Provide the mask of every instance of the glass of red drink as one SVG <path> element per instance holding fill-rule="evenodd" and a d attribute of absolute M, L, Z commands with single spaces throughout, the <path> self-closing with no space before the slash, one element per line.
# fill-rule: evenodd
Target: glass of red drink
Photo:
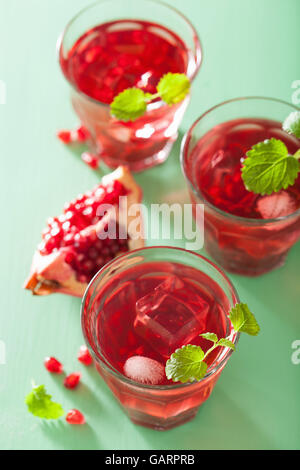
<path fill-rule="evenodd" d="M 236 344 L 240 335 L 233 330 L 228 314 L 229 310 L 239 301 L 237 293 L 226 275 L 210 261 L 199 255 L 183 249 L 166 247 L 150 247 L 136 250 L 117 258 L 101 269 L 88 286 L 82 304 L 82 327 L 86 342 L 95 359 L 97 369 L 131 420 L 135 423 L 156 429 L 165 430 L 182 424 L 195 416 L 199 407 L 209 396 L 231 353 L 227 348 L 218 348 L 208 355 L 208 368 L 205 377 L 197 382 L 181 384 L 167 379 L 164 370 L 166 361 L 175 350 L 185 344 L 199 344 L 206 352 L 212 343 L 198 335 L 207 332 L 214 332 L 220 337 L 228 336 Z"/>
<path fill-rule="evenodd" d="M 241 177 L 241 167 L 247 151 L 254 145 L 272 137 L 283 141 L 292 155 L 300 148 L 300 140 L 282 130 L 282 122 L 291 112 L 297 110 L 293 105 L 276 99 L 252 97 L 227 101 L 207 111 L 194 123 L 183 139 L 181 151 L 182 169 L 188 183 L 192 204 L 200 203 L 205 205 L 205 249 L 225 270 L 251 276 L 259 275 L 278 267 L 284 263 L 288 251 L 300 237 L 300 176 L 294 185 L 286 189 L 268 196 L 261 196 L 248 191 L 245 187 Z"/>
<path fill-rule="evenodd" d="M 59 60 L 64 75 L 71 87 L 71 96 L 73 107 L 83 125 L 89 130 L 91 150 L 109 166 L 114 168 L 121 164 L 126 164 L 134 171 L 139 171 L 165 161 L 177 136 L 177 131 L 190 98 L 170 107 L 158 99 L 148 105 L 146 114 L 133 122 L 121 122 L 111 116 L 109 106 L 115 96 L 125 89 L 131 87 L 137 87 L 154 94 L 161 76 L 169 72 L 184 73 L 193 81 L 199 69 L 202 57 L 199 39 L 195 30 L 188 20 L 178 11 L 166 4 L 152 0 L 102 0 L 81 11 L 67 26 L 59 41 Z"/>

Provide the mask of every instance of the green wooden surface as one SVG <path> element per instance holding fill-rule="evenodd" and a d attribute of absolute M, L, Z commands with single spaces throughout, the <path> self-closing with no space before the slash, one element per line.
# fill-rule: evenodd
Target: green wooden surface
<path fill-rule="evenodd" d="M 76 155 L 55 139 L 56 128 L 71 126 L 78 123 L 69 103 L 68 90 L 57 64 L 55 46 L 58 35 L 70 18 L 89 2 L 82 0 L 0 0 L 0 79 L 7 84 L 7 103 L 0 104 L 1 182 L 1 284 L 0 339 L 6 346 L 6 365 L 0 365 L 0 449 L 228 449 L 233 448 L 262 449 L 300 448 L 300 365 L 293 365 L 291 359 L 293 341 L 300 338 L 299 243 L 291 250 L 285 267 L 257 279 L 231 276 L 243 301 L 249 303 L 261 325 L 263 331 L 257 339 L 242 337 L 237 353 L 232 356 L 211 397 L 201 409 L 195 420 L 171 431 L 161 433 L 133 425 L 124 414 L 97 373 L 77 363 L 76 352 L 82 341 L 79 319 L 80 300 L 60 295 L 37 299 L 21 289 L 30 265 L 31 258 L 47 216 L 59 213 L 64 202 L 95 184 L 99 176 L 84 166 Z M 202 39 L 204 50 L 204 63 L 194 84 L 192 101 L 181 127 L 182 134 L 202 112 L 220 101 L 241 95 L 265 95 L 292 101 L 292 81 L 300 79 L 299 48 L 300 0 L 184 0 L 168 0 L 192 20 Z M 63 423 L 43 423 L 28 414 L 24 405 L 24 396 L 29 390 L 32 377 L 38 383 L 44 383 L 57 400 L 61 401 L 66 409 L 77 407 L 85 413 L 89 425 L 75 428 Z M 179 144 L 178 140 L 167 163 L 136 177 L 145 189 L 145 203 L 169 199 L 176 193 L 184 197 L 184 184 L 179 165 Z M 42 366 L 45 355 L 54 355 L 61 359 L 68 371 L 79 370 L 83 371 L 83 385 L 74 393 L 63 388 L 59 377 L 50 376 Z"/>

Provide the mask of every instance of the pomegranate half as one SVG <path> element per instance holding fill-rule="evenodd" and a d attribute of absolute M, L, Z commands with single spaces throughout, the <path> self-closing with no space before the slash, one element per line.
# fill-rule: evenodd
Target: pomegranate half
<path fill-rule="evenodd" d="M 133 210 L 133 215 L 129 215 L 133 204 L 139 204 L 143 198 L 141 189 L 134 180 L 130 172 L 126 167 L 120 166 L 113 172 L 103 177 L 101 183 L 92 190 L 80 195 L 73 201 L 65 205 L 63 212 L 60 216 L 48 219 L 48 225 L 42 233 L 42 241 L 34 255 L 30 275 L 26 281 L 24 287 L 36 295 L 46 295 L 58 292 L 75 296 L 82 297 L 88 283 L 100 268 L 113 258 L 126 251 L 137 248 L 142 247 L 144 243 L 142 232 L 142 219 L 141 212 Z"/>

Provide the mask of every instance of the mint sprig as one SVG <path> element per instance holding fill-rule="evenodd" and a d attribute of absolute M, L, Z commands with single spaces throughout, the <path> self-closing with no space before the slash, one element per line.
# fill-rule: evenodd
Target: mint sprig
<path fill-rule="evenodd" d="M 34 383 L 33 386 L 32 391 L 26 396 L 25 401 L 29 412 L 35 416 L 41 418 L 54 420 L 59 418 L 64 415 L 64 411 L 61 405 L 52 401 L 51 395 L 47 394 L 46 390 L 44 385 L 36 386 Z"/>
<path fill-rule="evenodd" d="M 111 111 L 111 114 L 118 118 L 120 120 L 125 121 L 134 120 L 141 116 L 146 112 L 147 104 L 147 100 L 145 94 L 141 89 L 135 88 L 128 88 L 115 97 L 110 107 Z"/>
<path fill-rule="evenodd" d="M 293 155 L 289 154 L 286 145 L 279 139 L 272 138 L 256 144 L 246 153 L 247 158 L 244 160 L 242 168 L 242 178 L 245 185 L 246 189 L 260 195 L 269 195 L 280 190 L 285 189 L 294 184 L 300 171 L 300 149 Z M 286 119 L 283 124 L 283 129 L 290 134 L 294 135 L 300 139 L 300 112 L 296 112 L 291 113 Z"/>
<path fill-rule="evenodd" d="M 208 366 L 205 360 L 212 351 L 218 347 L 226 347 L 235 350 L 235 346 L 233 342 L 227 338 L 218 338 L 216 334 L 210 332 L 199 335 L 213 343 L 213 345 L 205 354 L 200 346 L 188 344 L 183 346 L 175 351 L 166 362 L 165 371 L 167 378 L 175 382 L 179 381 L 182 383 L 198 381 L 205 376 Z M 241 303 L 234 306 L 229 313 L 229 317 L 236 332 L 243 332 L 253 336 L 258 334 L 260 328 L 254 316 L 250 311 L 246 304 Z"/>
<path fill-rule="evenodd" d="M 133 121 L 145 114 L 147 108 L 147 104 L 151 103 L 155 99 L 160 98 L 170 106 L 183 100 L 190 91 L 190 81 L 185 74 L 175 73 L 166 73 L 160 80 L 157 86 L 157 94 L 146 93 L 140 89 L 135 87 L 126 89 L 117 95 L 112 102 L 110 106 L 111 115 L 117 119 L 123 121 Z"/>

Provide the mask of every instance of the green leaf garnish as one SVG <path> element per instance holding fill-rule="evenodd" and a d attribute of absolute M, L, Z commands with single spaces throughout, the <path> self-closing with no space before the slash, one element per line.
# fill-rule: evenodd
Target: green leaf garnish
<path fill-rule="evenodd" d="M 166 363 L 165 371 L 168 379 L 172 379 L 174 382 L 179 381 L 183 383 L 187 382 L 191 382 L 201 379 L 206 375 L 207 365 L 203 360 L 205 356 L 203 351 L 200 346 L 188 344 L 183 346 L 175 351 L 171 356 Z"/>
<path fill-rule="evenodd" d="M 153 94 L 143 92 L 141 89 L 135 87 L 124 90 L 115 97 L 110 106 L 111 115 L 122 121 L 133 121 L 145 114 L 147 108 L 147 104 L 157 98 L 161 98 L 165 102 L 170 105 L 175 104 L 183 100 L 190 90 L 190 82 L 188 78 L 185 74 L 173 73 L 168 73 L 162 77 L 157 86 L 157 93 Z"/>
<path fill-rule="evenodd" d="M 254 316 L 251 312 L 247 304 L 241 303 L 234 306 L 229 313 L 229 316 L 234 329 L 237 333 L 238 331 L 246 333 L 250 335 L 255 336 L 260 332 L 260 328 Z"/>
<path fill-rule="evenodd" d="M 51 399 L 51 395 L 48 395 L 44 385 L 36 386 L 34 384 L 32 391 L 27 395 L 25 399 L 25 403 L 27 404 L 28 410 L 31 413 L 35 416 L 46 419 L 57 419 L 64 415 L 64 411 L 61 405 L 52 401 Z"/>
<path fill-rule="evenodd" d="M 218 339 L 216 334 L 208 332 L 200 335 L 202 337 L 214 343 L 212 347 L 205 353 L 200 346 L 188 344 L 183 346 L 175 351 L 166 362 L 165 371 L 167 378 L 175 382 L 179 381 L 183 383 L 200 380 L 205 376 L 208 366 L 205 360 L 212 351 L 218 347 L 226 347 L 235 351 L 235 344 L 227 338 Z M 235 305 L 229 313 L 230 320 L 235 331 L 245 332 L 251 335 L 257 335 L 260 330 L 259 326 L 254 316 L 250 311 L 247 304 L 240 303 Z"/>
<path fill-rule="evenodd" d="M 295 157 L 288 154 L 288 150 L 283 142 L 274 138 L 269 139 L 254 145 L 247 153 L 247 157 L 243 163 L 242 174 L 242 178 L 247 189 L 257 194 L 265 195 L 285 189 L 289 186 L 294 184 L 300 169 L 299 161 Z"/>
<path fill-rule="evenodd" d="M 300 138 L 300 111 L 294 111 L 286 118 L 283 124 L 283 128 L 287 133 L 295 135 L 299 140 Z"/>
<path fill-rule="evenodd" d="M 141 116 L 146 112 L 147 104 L 147 97 L 145 93 L 140 89 L 136 88 L 128 88 L 116 96 L 111 105 L 111 114 L 118 119 L 124 121 L 134 120 Z"/>
<path fill-rule="evenodd" d="M 218 338 L 216 334 L 212 333 L 203 333 L 205 334 L 200 334 L 200 336 L 206 339 L 215 343 L 218 342 Z"/>
<path fill-rule="evenodd" d="M 188 78 L 185 74 L 175 73 L 168 73 L 162 77 L 157 86 L 157 90 L 162 100 L 166 102 L 169 106 L 177 103 L 183 100 L 190 90 L 190 82 Z"/>
<path fill-rule="evenodd" d="M 231 349 L 235 351 L 236 348 L 235 347 L 234 343 L 226 338 L 222 338 L 218 341 L 217 345 L 230 348 Z"/>

